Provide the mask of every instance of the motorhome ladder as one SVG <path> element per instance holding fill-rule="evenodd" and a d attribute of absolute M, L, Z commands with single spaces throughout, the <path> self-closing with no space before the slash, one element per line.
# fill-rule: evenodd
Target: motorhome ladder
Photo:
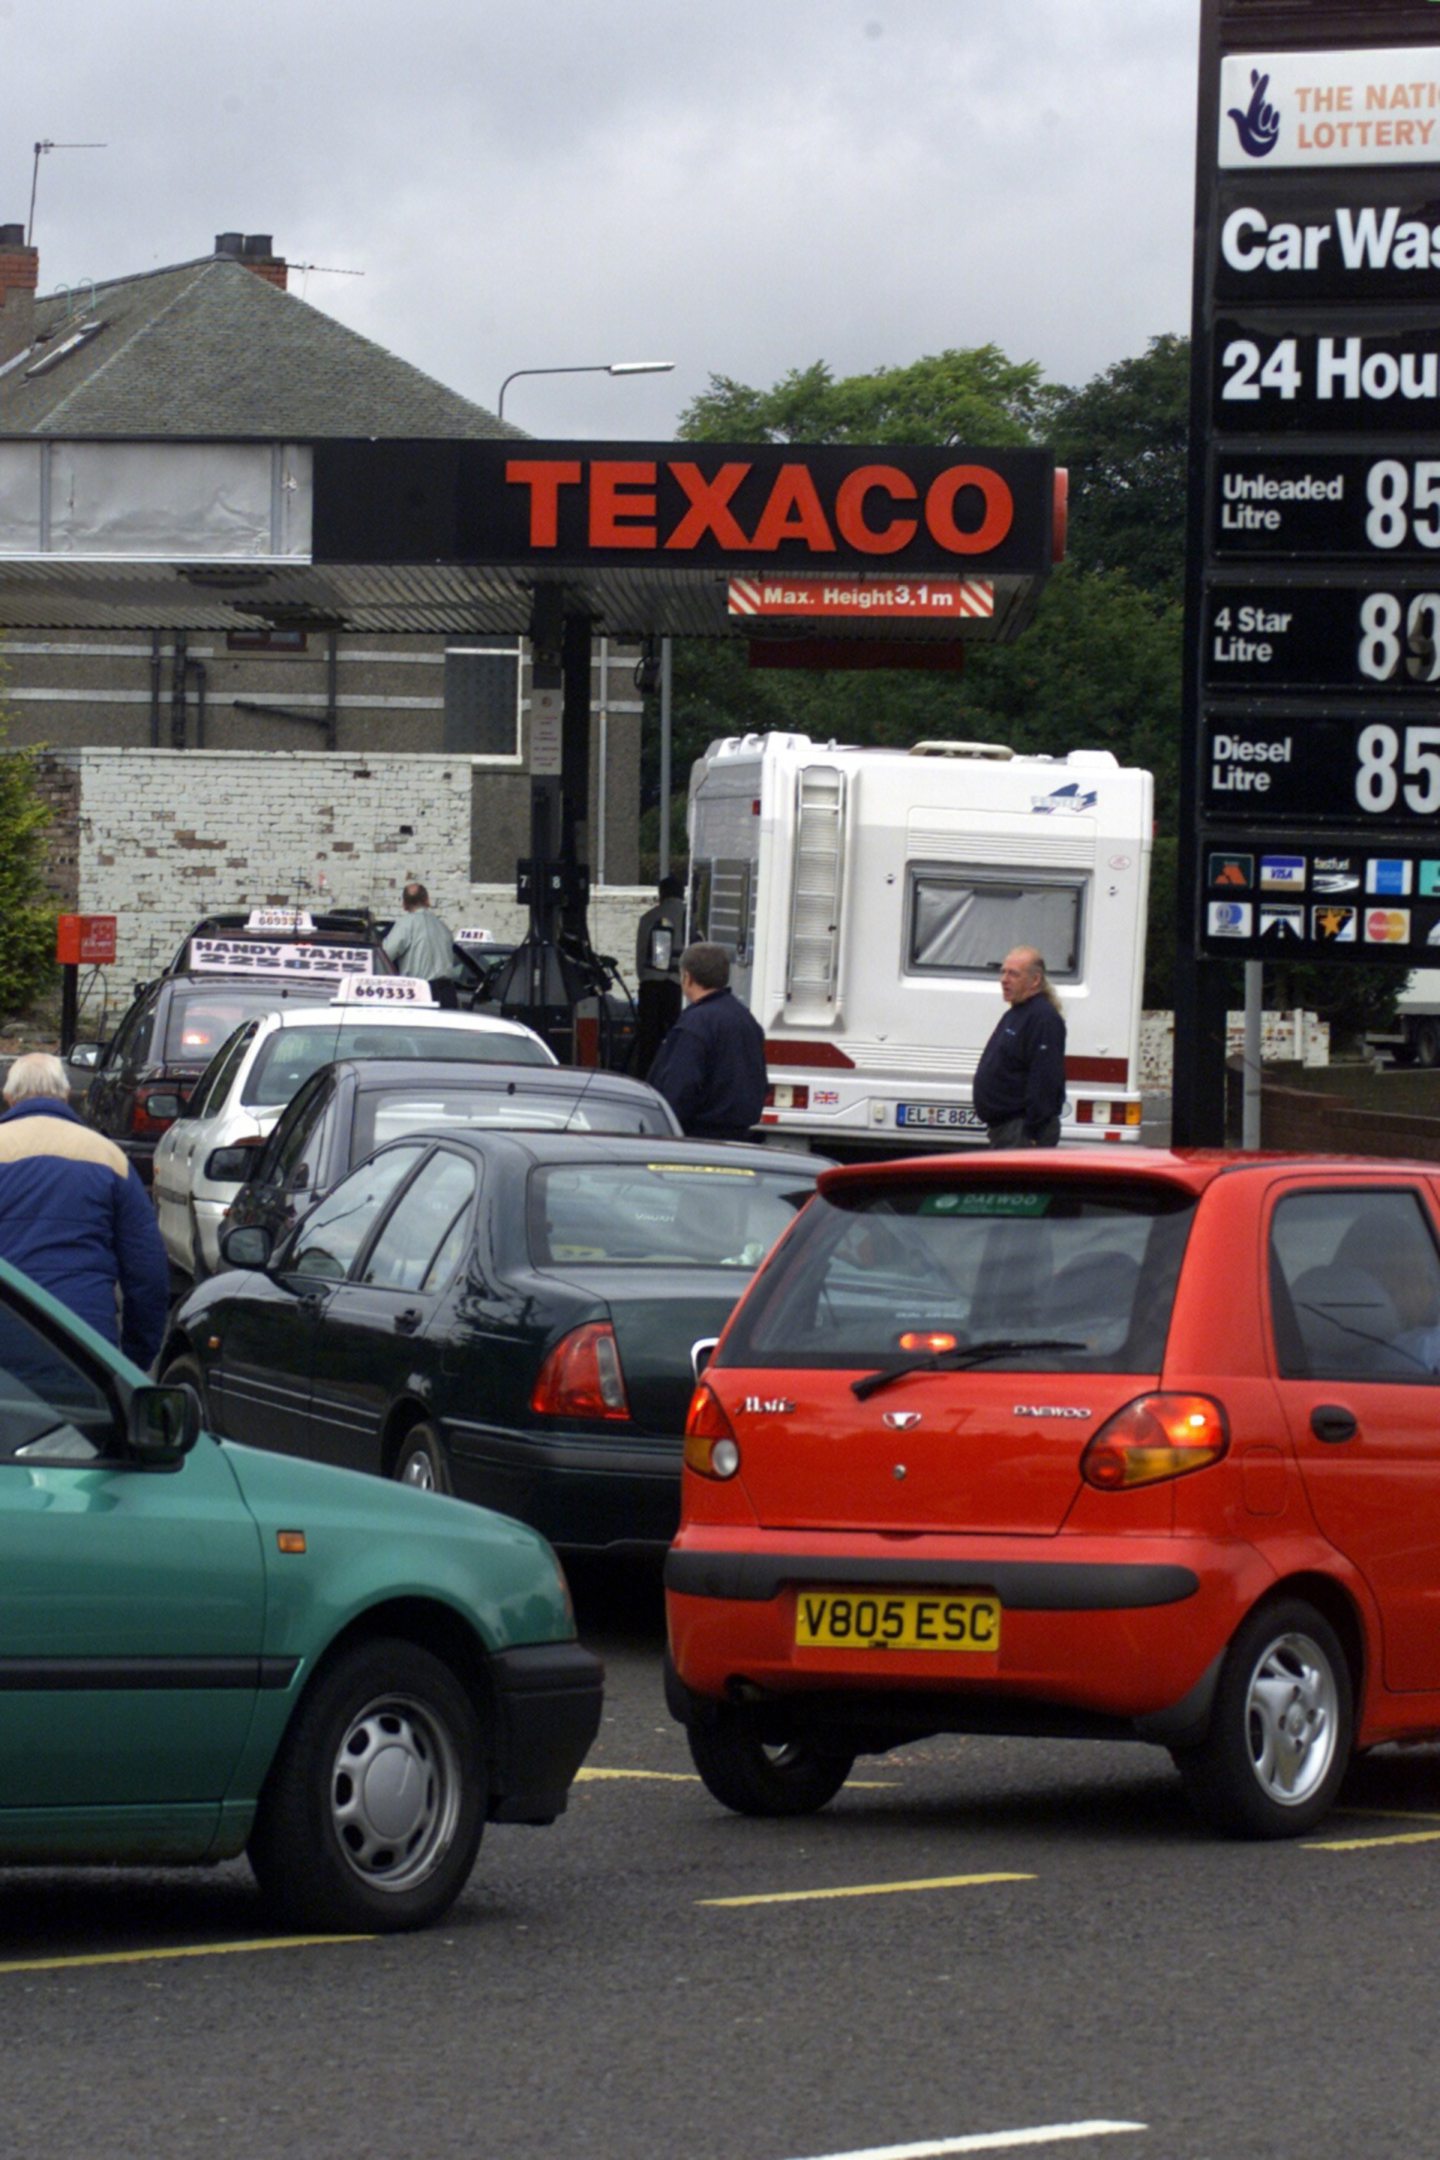
<path fill-rule="evenodd" d="M 786 996 L 788 1005 L 821 1005 L 833 1015 L 837 990 L 846 788 L 845 774 L 837 768 L 809 764 L 797 774 L 795 853 Z"/>

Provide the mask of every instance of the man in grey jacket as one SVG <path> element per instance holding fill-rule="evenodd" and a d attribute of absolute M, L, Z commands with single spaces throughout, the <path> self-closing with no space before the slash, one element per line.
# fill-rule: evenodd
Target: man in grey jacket
<path fill-rule="evenodd" d="M 384 938 L 383 949 L 399 973 L 426 980 L 437 1004 L 451 1010 L 458 1005 L 457 979 L 458 971 L 452 930 L 432 908 L 426 886 L 418 881 L 408 881 L 402 892 L 403 913 Z"/>

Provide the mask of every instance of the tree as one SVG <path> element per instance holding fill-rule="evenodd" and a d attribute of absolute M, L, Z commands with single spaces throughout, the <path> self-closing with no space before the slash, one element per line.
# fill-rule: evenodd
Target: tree
<path fill-rule="evenodd" d="M 51 815 L 38 789 L 34 751 L 5 748 L 7 716 L 0 701 L 0 1013 L 21 1014 L 53 983 L 55 972 L 55 905 L 44 884 L 45 838 Z M 3 701 L 3 676 L 0 672 L 0 697 Z"/>
<path fill-rule="evenodd" d="M 1047 428 L 1058 462 L 1070 470 L 1070 560 L 1083 570 L 1123 571 L 1135 585 L 1167 604 L 1183 596 L 1189 447 L 1189 341 L 1181 336 L 1154 337 L 1145 355 L 1118 362 L 1081 389 L 1051 393 Z"/>
<path fill-rule="evenodd" d="M 1041 372 L 1036 362 L 1012 363 L 992 344 L 980 348 L 951 350 L 901 366 L 837 380 L 822 361 L 792 372 L 767 392 L 718 376 L 681 416 L 679 436 L 693 441 L 870 444 L 893 443 L 971 443 L 990 447 L 1034 443 L 1046 402 Z"/>

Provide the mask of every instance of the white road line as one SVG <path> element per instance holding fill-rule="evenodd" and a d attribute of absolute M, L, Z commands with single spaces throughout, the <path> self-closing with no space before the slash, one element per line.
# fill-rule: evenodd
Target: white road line
<path fill-rule="evenodd" d="M 1147 2124 L 1129 2121 L 1093 2120 L 887 2146 L 823 2156 L 823 2160 L 932 2160 L 932 2156 L 941 2156 L 1009 2150 L 1122 2134 L 1133 2134 L 1149 2128 Z"/>

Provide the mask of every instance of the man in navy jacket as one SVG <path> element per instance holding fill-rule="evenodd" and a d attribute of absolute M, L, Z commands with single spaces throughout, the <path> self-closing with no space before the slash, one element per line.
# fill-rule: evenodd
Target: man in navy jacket
<path fill-rule="evenodd" d="M 58 1057 L 33 1052 L 14 1061 L 4 1083 L 5 1112 L 0 1117 L 0 1256 L 25 1272 L 141 1367 L 149 1367 L 160 1347 L 169 1303 L 169 1268 L 151 1200 L 120 1148 L 87 1126 L 70 1106 L 68 1077 Z M 117 1289 L 123 1312 L 117 1323 Z"/>
<path fill-rule="evenodd" d="M 1008 953 L 1000 969 L 1000 988 L 1007 1007 L 981 1054 L 973 1085 L 973 1105 L 985 1123 L 990 1144 L 997 1147 L 1052 1146 L 1058 1142 L 1065 1091 L 1066 1024 L 1049 983 L 1041 953 L 1024 946 Z"/>
<path fill-rule="evenodd" d="M 729 956 L 718 944 L 699 943 L 688 946 L 680 957 L 680 982 L 684 1008 L 662 1041 L 647 1078 L 671 1104 L 687 1136 L 706 1139 L 746 1140 L 762 1114 L 767 1083 L 763 1030 L 729 989 Z"/>

